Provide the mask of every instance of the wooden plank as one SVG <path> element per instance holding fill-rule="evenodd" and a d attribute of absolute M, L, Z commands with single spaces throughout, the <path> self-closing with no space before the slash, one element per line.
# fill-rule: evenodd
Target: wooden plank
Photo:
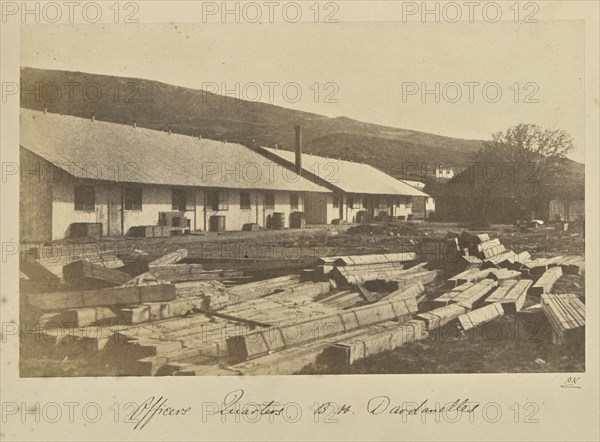
<path fill-rule="evenodd" d="M 489 269 L 489 274 L 485 277 L 499 281 L 509 279 L 513 279 L 521 277 L 521 272 L 507 269 L 503 268 L 498 269 Z"/>
<path fill-rule="evenodd" d="M 502 302 L 505 298 L 508 293 L 517 285 L 518 281 L 514 279 L 509 279 L 507 280 L 501 281 L 496 289 L 485 301 L 485 302 L 489 303 L 493 303 Z"/>
<path fill-rule="evenodd" d="M 559 295 L 547 294 L 541 294 L 541 303 L 542 309 L 552 328 L 554 335 L 554 343 L 577 346 L 583 344 L 585 336 L 585 306 L 575 294 L 563 294 Z"/>
<path fill-rule="evenodd" d="M 184 316 L 197 310 L 202 308 L 204 300 L 203 298 L 176 299 L 171 301 L 146 303 L 136 306 L 132 306 L 118 309 L 119 319 L 120 323 L 131 325 L 181 316 Z"/>
<path fill-rule="evenodd" d="M 475 284 L 471 282 L 467 282 L 469 283 L 464 283 L 454 288 L 453 290 L 446 292 L 440 296 L 430 301 L 432 304 L 438 307 L 444 306 L 455 301 L 453 300 L 461 293 Z"/>
<path fill-rule="evenodd" d="M 322 356 L 322 361 L 329 366 L 338 368 L 347 366 L 353 364 L 359 360 L 387 351 L 390 351 L 400 347 L 406 343 L 424 339 L 428 336 L 424 321 L 412 320 L 404 323 L 399 323 L 391 321 L 368 327 L 364 329 L 364 333 L 352 339 L 342 340 L 335 344 L 325 349 Z"/>
<path fill-rule="evenodd" d="M 239 375 L 283 375 L 296 373 L 306 366 L 317 362 L 322 363 L 328 363 L 323 357 L 325 350 L 340 340 L 347 340 L 360 335 L 364 333 L 364 329 L 356 330 L 323 339 L 287 349 L 271 354 L 232 365 L 228 367 L 231 373 Z M 199 375 L 213 372 L 206 370 L 206 367 L 196 365 L 184 368 L 189 371 L 185 374 L 192 374 Z"/>
<path fill-rule="evenodd" d="M 482 273 L 477 269 L 470 269 L 462 272 L 452 277 L 447 280 L 451 286 L 456 287 L 477 280 L 477 278 L 482 279 L 490 272 Z"/>
<path fill-rule="evenodd" d="M 416 259 L 416 253 L 412 252 L 402 252 L 404 253 L 382 254 L 360 255 L 340 256 L 336 257 L 333 262 L 334 262 L 336 266 L 359 265 L 382 263 L 382 262 L 389 263 L 393 263 L 413 261 Z"/>
<path fill-rule="evenodd" d="M 507 268 L 511 270 L 517 270 L 521 267 L 522 263 L 532 258 L 528 251 L 524 251 L 516 254 L 512 258 L 512 260 L 505 261 L 500 263 L 500 267 Z"/>
<path fill-rule="evenodd" d="M 175 251 L 167 254 L 148 263 L 149 268 L 167 265 L 170 264 L 174 264 L 183 259 L 187 257 L 188 251 L 185 249 L 179 249 Z"/>
<path fill-rule="evenodd" d="M 39 324 L 46 328 L 58 328 L 83 327 L 105 321 L 109 320 L 116 319 L 118 315 L 114 310 L 106 307 L 94 307 L 90 308 L 71 309 L 53 313 L 46 313 L 41 316 Z"/>
<path fill-rule="evenodd" d="M 459 262 L 463 267 L 464 270 L 480 269 L 480 268 L 483 263 L 483 261 L 479 258 L 475 256 L 461 256 Z"/>
<path fill-rule="evenodd" d="M 516 258 L 516 253 L 510 250 L 492 257 L 484 261 L 480 268 L 483 270 L 489 268 L 505 268 L 509 265 L 513 263 Z"/>
<path fill-rule="evenodd" d="M 435 309 L 427 312 L 419 313 L 415 316 L 418 319 L 425 321 L 427 332 L 443 326 L 457 319 L 461 315 L 467 312 L 469 309 L 458 303 L 453 303 L 446 306 Z"/>
<path fill-rule="evenodd" d="M 505 248 L 502 244 L 498 245 L 494 245 L 486 248 L 479 252 L 479 256 L 484 259 L 488 259 L 503 253 L 506 249 Z"/>
<path fill-rule="evenodd" d="M 81 288 L 87 285 L 93 285 L 98 282 L 103 284 L 116 285 L 126 284 L 132 277 L 127 273 L 83 260 L 77 260 L 63 267 L 63 276 L 65 281 L 70 284 L 77 285 Z"/>
<path fill-rule="evenodd" d="M 483 323 L 488 322 L 504 314 L 504 310 L 500 303 L 493 303 L 466 313 L 458 317 L 458 321 L 462 329 L 465 331 L 475 327 Z"/>
<path fill-rule="evenodd" d="M 326 337 L 357 329 L 388 320 L 397 319 L 416 312 L 418 307 L 415 302 L 407 300 L 392 302 L 381 302 L 353 309 L 311 320 L 299 322 L 289 325 L 284 325 L 263 330 L 259 330 L 244 336 L 235 336 L 227 340 L 227 348 L 232 361 L 240 361 L 256 357 Z"/>
<path fill-rule="evenodd" d="M 355 292 L 350 292 L 344 296 L 332 302 L 328 305 L 334 308 L 341 309 L 345 309 L 351 307 L 353 307 L 362 300 L 362 294 Z"/>
<path fill-rule="evenodd" d="M 417 298 L 424 293 L 425 289 L 423 283 L 419 281 L 407 287 L 404 287 L 400 289 L 390 293 L 381 298 L 380 301 L 395 301 L 405 299 L 413 299 L 417 300 Z"/>
<path fill-rule="evenodd" d="M 562 267 L 552 267 L 545 272 L 530 288 L 530 293 L 533 295 L 538 295 L 545 294 L 550 292 L 554 284 L 562 275 Z"/>
<path fill-rule="evenodd" d="M 51 287 L 57 287 L 60 283 L 60 276 L 57 275 L 46 266 L 32 256 L 26 256 L 24 260 L 20 262 L 20 271 L 27 275 L 31 280 L 43 282 L 44 283 Z"/>
<path fill-rule="evenodd" d="M 426 270 L 422 267 L 427 263 L 422 264 L 408 269 L 397 267 L 393 268 L 356 270 L 356 267 L 336 267 L 333 271 L 334 276 L 340 284 L 357 285 L 368 281 L 379 280 L 397 280 L 414 277 L 416 275 L 420 275 L 426 278 L 429 275 L 434 275 L 426 272 L 436 272 Z"/>
<path fill-rule="evenodd" d="M 420 280 L 423 284 L 427 284 L 439 278 L 443 274 L 443 270 L 426 270 L 424 271 L 391 273 L 383 274 L 371 274 L 363 275 L 359 278 L 350 279 L 351 284 L 356 285 L 360 283 L 367 283 L 372 281 L 395 282 L 399 289 L 410 285 Z"/>
<path fill-rule="evenodd" d="M 227 289 L 231 299 L 231 303 L 239 302 L 259 298 L 273 293 L 279 290 L 287 289 L 300 284 L 299 276 L 295 275 L 289 275 L 281 277 L 273 278 L 235 286 Z"/>
<path fill-rule="evenodd" d="M 175 286 L 168 284 L 161 284 L 159 285 L 132 287 L 119 287 L 82 291 L 42 293 L 29 294 L 27 298 L 30 305 L 42 311 L 64 309 L 130 304 L 137 304 L 146 302 L 174 300 L 176 295 Z"/>
<path fill-rule="evenodd" d="M 485 279 L 478 282 L 473 285 L 460 293 L 454 298 L 451 301 L 451 302 L 460 304 L 470 310 L 476 303 L 492 291 L 497 286 L 497 282 L 491 279 Z"/>
<path fill-rule="evenodd" d="M 329 282 L 306 282 L 284 290 L 280 292 L 269 295 L 267 297 L 274 300 L 293 300 L 302 297 L 316 298 L 317 297 L 329 293 L 331 289 Z"/>
<path fill-rule="evenodd" d="M 359 283 L 358 288 L 358 289 L 361 294 L 365 299 L 367 302 L 371 303 L 377 301 L 377 297 L 372 294 L 364 285 L 360 284 Z"/>
<path fill-rule="evenodd" d="M 527 293 L 533 281 L 529 279 L 524 279 L 519 281 L 513 280 L 505 280 L 500 282 L 499 286 L 486 300 L 486 302 L 491 303 L 500 302 L 506 313 L 515 313 L 521 310 L 525 302 Z"/>
<path fill-rule="evenodd" d="M 492 248 L 496 247 L 501 245 L 500 241 L 497 237 L 496 239 L 484 241 L 478 244 L 476 247 L 477 252 L 483 252 L 485 249 Z"/>
<path fill-rule="evenodd" d="M 579 256 L 571 256 L 566 259 L 560 263 L 560 265 L 564 274 L 568 274 L 579 275 L 584 273 L 585 261 L 583 257 Z"/>
<path fill-rule="evenodd" d="M 162 265 L 154 265 L 148 270 L 152 275 L 158 279 L 166 280 L 172 282 L 188 281 L 192 280 L 199 279 L 205 274 L 202 264 L 166 264 Z"/>
<path fill-rule="evenodd" d="M 123 262 L 117 258 L 115 250 L 101 250 L 97 244 L 65 244 L 63 245 L 53 245 L 34 248 L 30 249 L 20 264 L 20 270 L 34 280 L 39 280 L 51 285 L 55 285 L 60 282 L 63 277 L 63 267 L 68 264 L 75 261 L 83 260 L 109 268 L 113 268 L 123 267 Z"/>

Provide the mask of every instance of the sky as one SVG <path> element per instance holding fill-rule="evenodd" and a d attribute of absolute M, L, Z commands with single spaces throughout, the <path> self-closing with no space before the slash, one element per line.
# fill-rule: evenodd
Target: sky
<path fill-rule="evenodd" d="M 151 79 L 171 84 L 229 94 L 333 117 L 344 116 L 367 122 L 467 139 L 490 139 L 492 133 L 520 123 L 534 123 L 546 128 L 564 128 L 574 137 L 576 149 L 568 156 L 577 161 L 584 161 L 584 22 L 560 20 L 527 25 L 501 21 L 491 26 L 485 23 L 356 22 L 331 24 L 299 23 L 226 24 L 216 23 L 182 24 L 70 24 L 66 25 L 46 24 L 23 25 L 21 29 L 21 66 L 68 70 Z"/>

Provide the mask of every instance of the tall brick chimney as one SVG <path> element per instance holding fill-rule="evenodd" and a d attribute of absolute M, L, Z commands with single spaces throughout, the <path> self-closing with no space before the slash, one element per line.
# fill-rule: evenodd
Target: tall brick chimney
<path fill-rule="evenodd" d="M 301 126 L 297 125 L 295 127 L 295 162 L 296 172 L 301 175 L 302 169 L 302 131 Z"/>

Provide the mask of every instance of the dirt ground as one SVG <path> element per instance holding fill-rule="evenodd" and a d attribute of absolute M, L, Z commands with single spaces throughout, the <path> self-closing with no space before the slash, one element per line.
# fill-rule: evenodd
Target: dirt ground
<path fill-rule="evenodd" d="M 351 226 L 311 226 L 302 230 L 261 231 L 257 232 L 227 232 L 220 234 L 196 234 L 166 238 L 107 238 L 98 243 L 76 244 L 65 241 L 52 243 L 53 248 L 66 250 L 70 247 L 82 247 L 116 249 L 118 255 L 125 256 L 135 249 L 141 249 L 152 257 L 158 257 L 180 248 L 188 249 L 187 262 L 201 262 L 206 269 L 239 269 L 255 279 L 263 279 L 297 272 L 301 269 L 313 267 L 318 256 L 396 252 L 418 250 L 421 239 L 425 237 L 442 237 L 451 232 L 469 231 L 490 234 L 491 238 L 499 238 L 506 248 L 516 251 L 528 250 L 534 258 L 559 255 L 584 255 L 584 231 L 560 232 L 550 228 L 527 231 L 508 225 L 494 225 L 486 229 L 473 229 L 454 223 L 410 222 L 395 222 L 386 224 Z M 470 372 L 485 373 L 508 372 L 572 372 L 585 371 L 584 348 L 564 349 L 549 343 L 544 331 L 531 336 L 521 333 L 513 315 L 507 315 L 461 335 L 451 326 L 432 334 L 425 340 L 363 360 L 341 372 L 354 374 L 365 373 L 459 373 Z M 70 376 L 85 375 L 87 366 L 94 366 L 97 373 L 100 360 L 81 361 L 57 360 L 23 357 L 21 363 L 22 375 L 35 373 L 41 364 L 45 367 L 44 376 Z M 554 287 L 554 293 L 575 293 L 585 301 L 583 275 L 564 275 Z M 317 365 L 312 365 L 302 370 L 301 374 L 334 373 Z M 538 303 L 539 299 L 528 296 L 526 306 Z M 22 293 L 28 290 L 22 287 Z"/>

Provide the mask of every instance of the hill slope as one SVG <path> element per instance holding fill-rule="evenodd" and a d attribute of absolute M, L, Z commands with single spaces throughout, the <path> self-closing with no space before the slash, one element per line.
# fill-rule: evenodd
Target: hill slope
<path fill-rule="evenodd" d="M 362 122 L 344 117 L 331 118 L 311 113 L 293 110 L 271 104 L 239 100 L 202 91 L 149 80 L 65 71 L 21 68 L 22 92 L 21 105 L 26 108 L 73 115 L 88 118 L 93 114 L 100 120 L 137 125 L 158 130 L 170 128 L 175 132 L 215 139 L 223 139 L 249 144 L 255 142 L 264 145 L 278 145 L 285 149 L 293 149 L 295 124 L 301 124 L 307 152 L 367 162 L 398 176 L 405 162 L 452 163 L 465 161 L 482 146 L 483 141 L 458 139 Z"/>

